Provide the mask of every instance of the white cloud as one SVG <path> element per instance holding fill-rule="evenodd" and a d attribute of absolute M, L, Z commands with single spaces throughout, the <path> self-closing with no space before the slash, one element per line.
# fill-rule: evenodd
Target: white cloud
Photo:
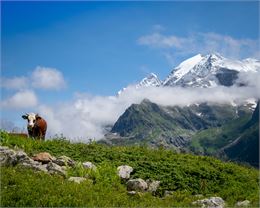
<path fill-rule="evenodd" d="M 167 106 L 168 105 L 174 106 L 175 105 L 182 106 L 194 103 L 208 102 L 219 103 L 241 103 L 249 98 L 260 98 L 260 87 L 259 83 L 260 75 L 259 71 L 252 74 L 245 74 L 239 78 L 239 82 L 247 83 L 248 87 L 239 87 L 235 86 L 231 87 L 201 88 L 164 87 L 142 88 L 137 89 L 133 86 L 128 87 L 120 96 L 93 96 L 81 94 L 78 94 L 74 101 L 57 106 L 39 106 L 38 111 L 48 122 L 48 131 L 50 135 L 61 134 L 61 133 L 72 140 L 88 141 L 89 138 L 94 139 L 99 139 L 103 137 L 104 133 L 104 127 L 108 125 L 113 125 L 119 117 L 132 103 L 139 103 L 145 98 L 146 98 L 158 104 Z"/>
<path fill-rule="evenodd" d="M 190 35 L 185 37 L 181 37 L 174 35 L 164 35 L 158 32 L 154 32 L 154 33 L 140 37 L 137 41 L 139 45 L 145 45 L 150 47 L 164 49 L 164 54 L 167 54 L 166 58 L 169 58 L 169 56 L 184 55 L 189 55 L 199 53 L 206 54 L 214 52 L 217 52 L 227 57 L 236 58 L 242 58 L 253 57 L 257 58 L 260 57 L 258 45 L 259 45 L 259 40 L 249 39 L 237 39 L 227 35 L 224 35 L 211 32 L 209 33 L 194 33 Z"/>
<path fill-rule="evenodd" d="M 38 102 L 36 94 L 33 91 L 29 90 L 21 90 L 17 92 L 12 96 L 2 101 L 0 106 L 3 108 L 14 109 L 18 109 L 34 107 L 36 106 Z"/>
<path fill-rule="evenodd" d="M 23 76 L 19 77 L 8 78 L 2 77 L 0 80 L 0 84 L 2 88 L 20 90 L 20 89 L 24 89 L 28 87 L 28 78 Z"/>
<path fill-rule="evenodd" d="M 52 89 L 57 90 L 59 90 L 65 87 L 66 85 L 63 75 L 60 71 L 54 68 L 40 67 L 39 65 L 33 72 L 31 77 L 32 81 L 32 86 L 35 88 L 47 89 L 52 90 Z"/>

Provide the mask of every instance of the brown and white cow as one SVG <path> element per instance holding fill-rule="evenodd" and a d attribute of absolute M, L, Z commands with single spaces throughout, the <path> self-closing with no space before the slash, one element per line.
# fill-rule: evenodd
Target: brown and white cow
<path fill-rule="evenodd" d="M 27 120 L 28 121 L 27 128 L 29 136 L 35 139 L 37 139 L 44 140 L 47 128 L 47 122 L 41 117 L 37 114 L 33 113 L 28 113 L 24 115 L 22 115 L 22 118 Z"/>

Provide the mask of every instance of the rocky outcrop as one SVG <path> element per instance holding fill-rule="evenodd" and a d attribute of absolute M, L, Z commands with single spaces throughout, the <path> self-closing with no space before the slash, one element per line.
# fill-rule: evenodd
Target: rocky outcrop
<path fill-rule="evenodd" d="M 211 198 L 201 199 L 203 200 L 198 200 L 192 203 L 192 204 L 197 205 L 203 208 L 224 208 L 225 206 L 225 201 L 220 197 L 209 197 Z"/>
<path fill-rule="evenodd" d="M 133 170 L 134 169 L 130 166 L 126 165 L 121 165 L 123 166 L 119 166 L 117 169 L 117 172 L 118 176 L 122 179 L 129 179 L 130 177 L 130 175 Z"/>
<path fill-rule="evenodd" d="M 54 163 L 55 158 L 48 153 L 46 152 L 40 153 L 31 158 L 24 152 L 20 150 L 16 151 L 4 146 L 0 146 L 0 162 L 1 166 L 13 166 L 18 165 L 18 164 L 27 168 L 30 168 L 37 171 L 42 171 L 51 174 L 58 174 L 64 176 L 66 176 L 66 167 L 64 166 L 58 166 L 60 165 Z"/>

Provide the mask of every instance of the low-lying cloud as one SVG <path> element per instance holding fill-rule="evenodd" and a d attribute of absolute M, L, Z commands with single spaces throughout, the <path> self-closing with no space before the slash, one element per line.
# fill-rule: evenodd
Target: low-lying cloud
<path fill-rule="evenodd" d="M 234 86 L 232 87 L 223 87 L 221 86 L 213 88 L 192 88 L 170 87 L 160 87 L 140 88 L 138 89 L 134 86 L 130 86 L 119 96 L 97 96 L 83 95 L 77 96 L 73 102 L 53 107 L 43 105 L 38 108 L 39 112 L 48 122 L 48 129 L 49 135 L 60 134 L 64 135 L 72 140 L 79 140 L 87 142 L 89 138 L 98 140 L 104 136 L 106 126 L 114 124 L 119 117 L 131 104 L 135 103 L 137 104 L 146 98 L 155 103 L 166 106 L 175 106 L 173 105 L 183 106 L 195 103 L 207 102 L 220 103 L 241 103 L 250 98 L 260 99 L 260 86 L 257 81 L 260 77 L 260 73 L 248 73 L 240 77 L 239 78 L 239 82 L 247 83 L 249 85 L 245 87 Z"/>

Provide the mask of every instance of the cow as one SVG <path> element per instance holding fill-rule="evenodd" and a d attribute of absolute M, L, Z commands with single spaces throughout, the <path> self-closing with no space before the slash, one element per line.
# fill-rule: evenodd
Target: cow
<path fill-rule="evenodd" d="M 22 115 L 22 118 L 27 120 L 28 121 L 27 128 L 29 137 L 34 138 L 34 139 L 45 140 L 45 138 L 47 127 L 47 123 L 42 117 L 37 114 L 33 113 L 27 113 L 24 115 Z"/>

